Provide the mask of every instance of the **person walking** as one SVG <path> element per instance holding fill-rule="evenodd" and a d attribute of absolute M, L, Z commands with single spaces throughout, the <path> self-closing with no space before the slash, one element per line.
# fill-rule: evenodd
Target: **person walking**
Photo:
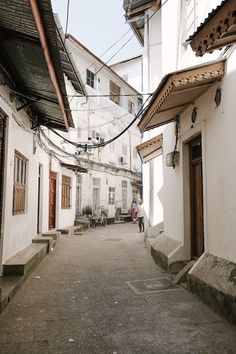
<path fill-rule="evenodd" d="M 140 198 L 139 203 L 137 207 L 137 214 L 138 222 L 139 230 L 140 232 L 144 232 L 144 209 L 142 200 Z"/>
<path fill-rule="evenodd" d="M 131 208 L 130 212 L 133 224 L 134 222 L 135 224 L 137 217 L 137 204 L 135 199 L 134 198 L 131 204 Z"/>

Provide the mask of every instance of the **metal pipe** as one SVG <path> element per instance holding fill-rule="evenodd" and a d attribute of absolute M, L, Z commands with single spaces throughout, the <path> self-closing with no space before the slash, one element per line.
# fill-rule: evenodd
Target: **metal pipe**
<path fill-rule="evenodd" d="M 55 90 L 59 105 L 61 109 L 63 118 L 65 123 L 66 128 L 67 132 L 69 128 L 68 121 L 66 113 L 62 95 L 57 78 L 54 68 L 49 49 L 43 24 L 39 8 L 37 2 L 37 0 L 29 0 L 36 27 L 39 35 L 40 40 L 44 54 L 44 56 L 49 72 L 51 80 Z"/>

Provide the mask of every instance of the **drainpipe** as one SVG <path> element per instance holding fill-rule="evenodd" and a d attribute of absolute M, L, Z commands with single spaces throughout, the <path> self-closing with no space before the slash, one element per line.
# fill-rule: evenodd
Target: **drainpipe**
<path fill-rule="evenodd" d="M 67 117 L 63 100 L 62 95 L 57 78 L 54 68 L 48 45 L 44 28 L 39 8 L 37 2 L 37 0 L 29 0 L 29 1 L 37 30 L 39 35 L 40 40 L 44 54 L 44 57 L 47 65 L 51 80 L 55 90 L 59 105 L 61 109 L 67 132 L 69 128 Z"/>

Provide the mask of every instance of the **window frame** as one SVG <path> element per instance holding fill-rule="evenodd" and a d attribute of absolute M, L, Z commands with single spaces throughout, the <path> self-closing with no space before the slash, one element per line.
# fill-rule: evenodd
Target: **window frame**
<path fill-rule="evenodd" d="M 27 171 L 28 164 L 28 160 L 26 157 L 16 150 L 15 149 L 14 160 L 14 165 L 13 186 L 13 196 L 12 215 L 21 215 L 26 213 L 26 200 L 28 169 Z"/>
<path fill-rule="evenodd" d="M 71 207 L 71 177 L 64 175 L 62 175 L 62 179 L 61 194 L 61 209 L 70 209 Z"/>
<path fill-rule="evenodd" d="M 119 105 L 120 105 L 120 99 L 121 87 L 117 85 L 114 81 L 110 80 L 110 90 L 109 88 L 110 96 L 110 100 Z"/>
<path fill-rule="evenodd" d="M 109 193 L 108 200 L 108 204 L 111 205 L 115 205 L 115 187 L 109 187 L 108 192 Z"/>
<path fill-rule="evenodd" d="M 94 89 L 95 79 L 95 75 L 91 70 L 87 69 L 86 70 L 86 84 L 92 88 Z"/>

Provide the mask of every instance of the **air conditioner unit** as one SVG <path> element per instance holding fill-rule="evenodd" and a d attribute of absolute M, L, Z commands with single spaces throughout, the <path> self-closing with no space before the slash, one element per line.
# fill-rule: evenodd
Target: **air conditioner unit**
<path fill-rule="evenodd" d="M 127 164 L 126 159 L 125 157 L 121 156 L 120 159 L 120 163 L 123 165 Z"/>

